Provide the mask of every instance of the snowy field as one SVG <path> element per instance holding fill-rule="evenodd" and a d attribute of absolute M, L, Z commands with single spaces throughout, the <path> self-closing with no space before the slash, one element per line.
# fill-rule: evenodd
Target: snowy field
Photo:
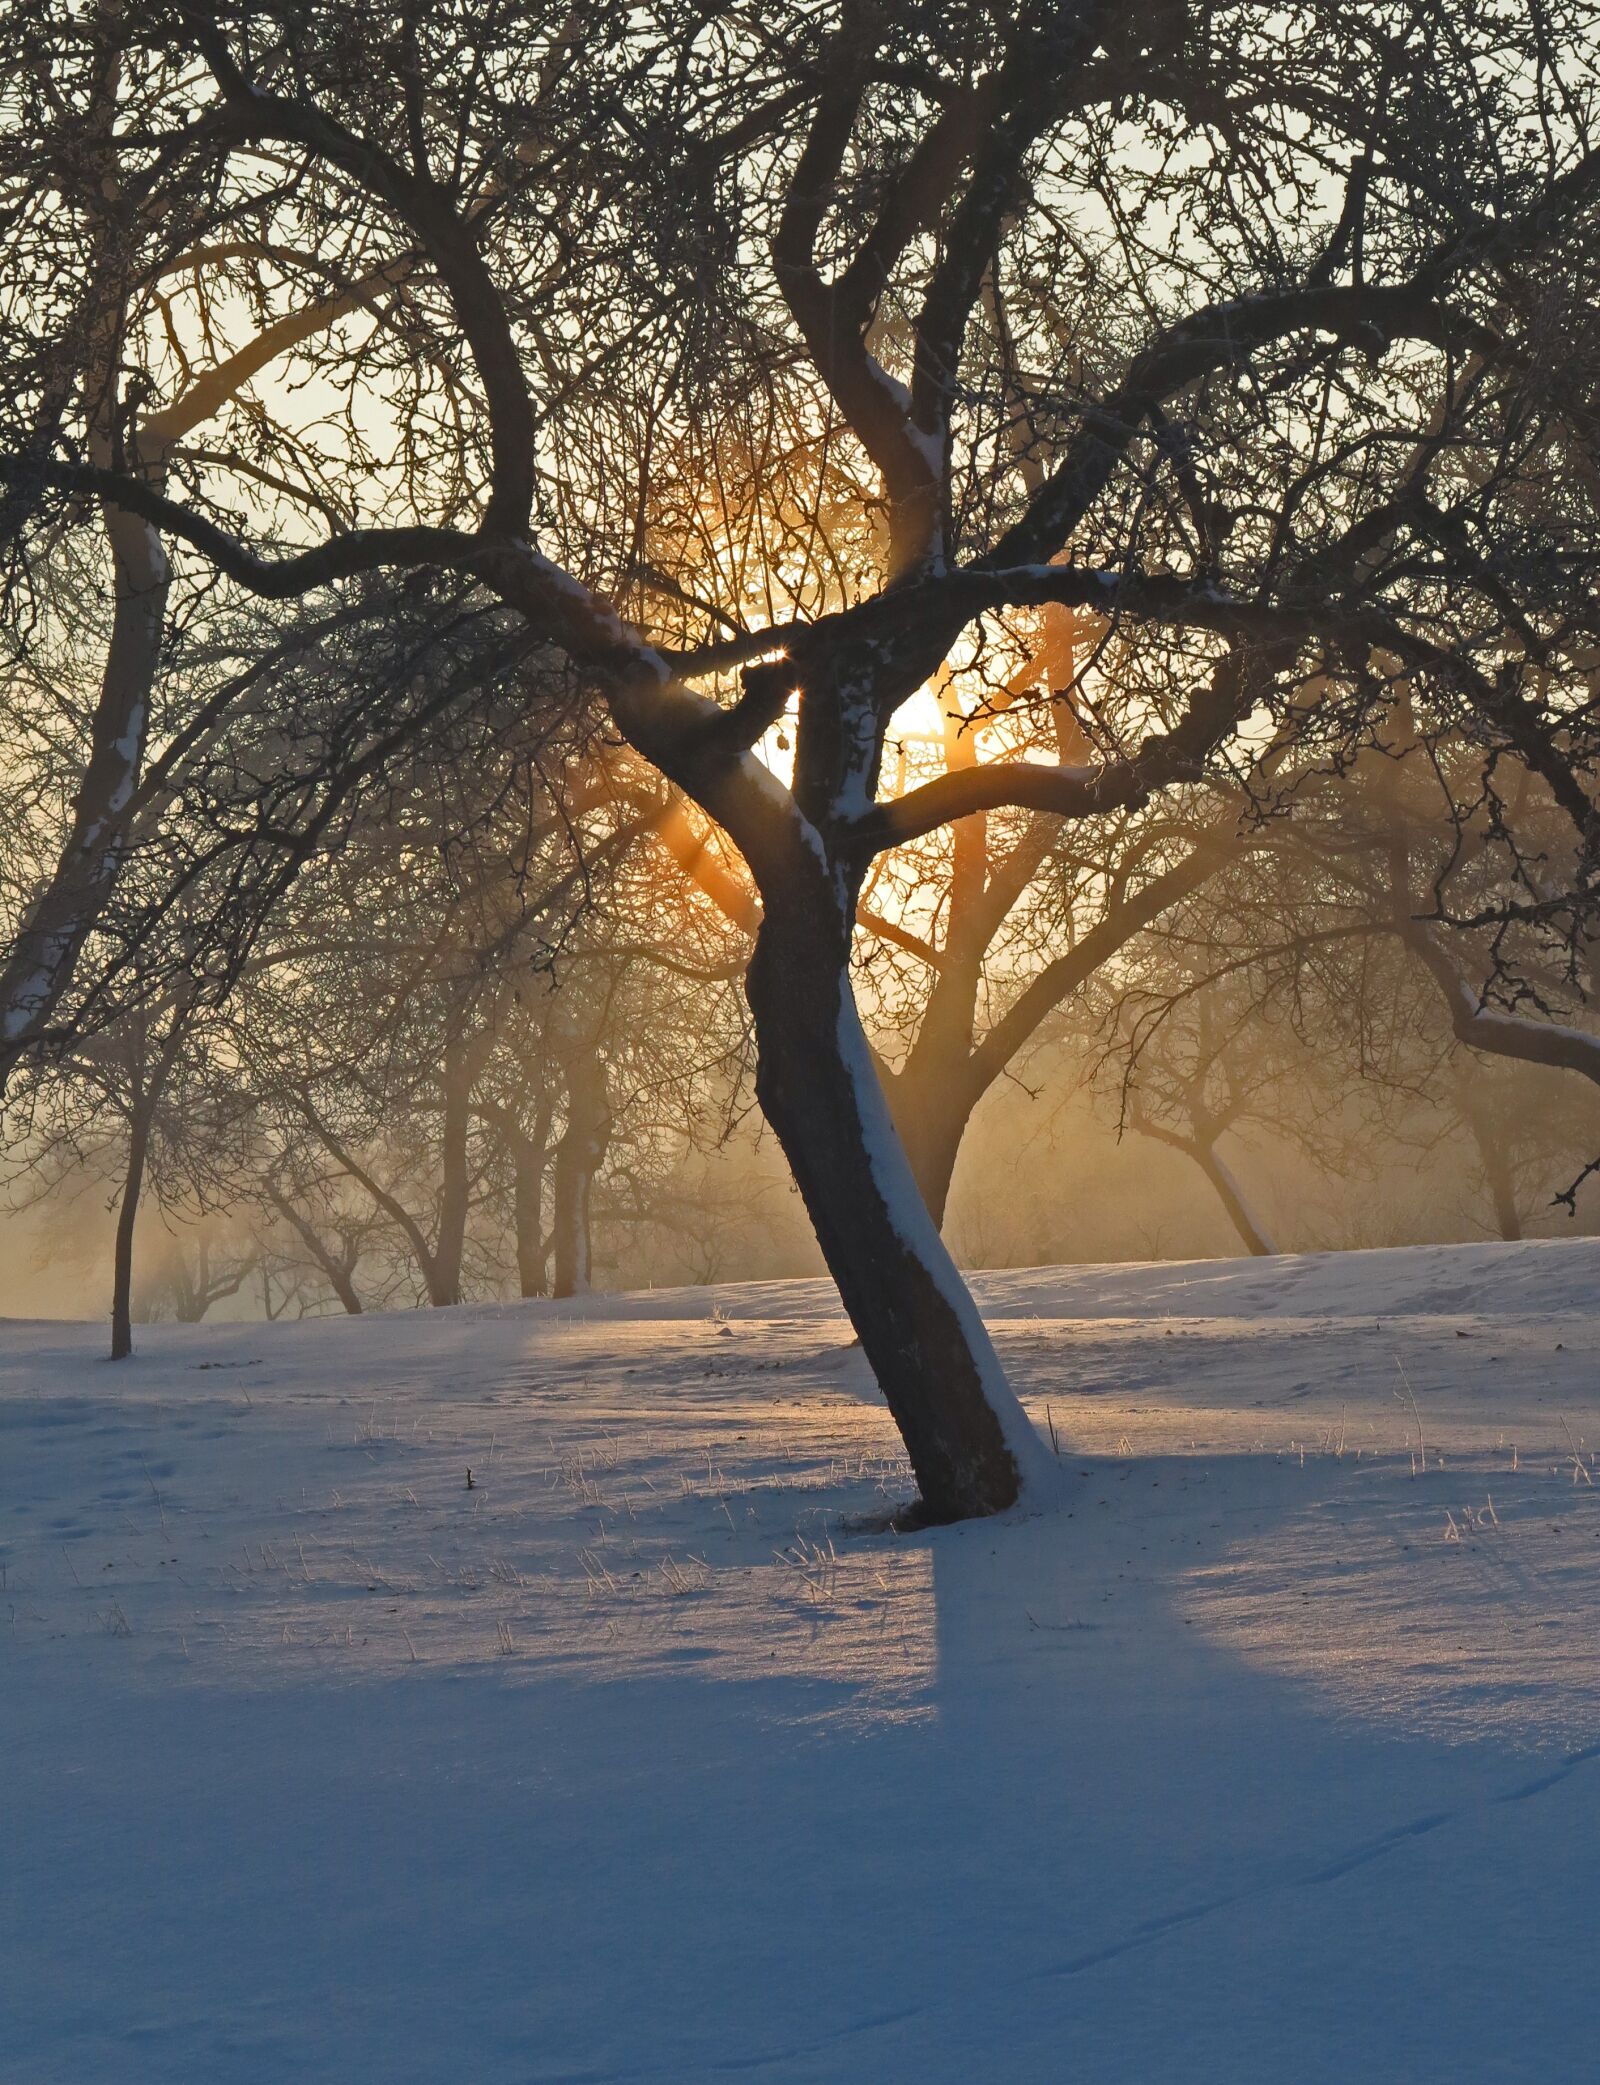
<path fill-rule="evenodd" d="M 1257 2081 L 1588 2080 L 1600 2076 L 1600 1639 L 1600 1241 L 990 1275 L 976 1285 L 1014 1380 L 1059 1441 L 1066 1500 L 1052 1515 L 908 1535 L 887 1525 L 908 1477 L 831 1291 L 808 1282 L 307 1324 L 147 1330 L 132 1365 L 102 1364 L 100 1327 L 0 1324 L 0 2078 L 8 2085 L 377 2085 L 554 2081 Z"/>

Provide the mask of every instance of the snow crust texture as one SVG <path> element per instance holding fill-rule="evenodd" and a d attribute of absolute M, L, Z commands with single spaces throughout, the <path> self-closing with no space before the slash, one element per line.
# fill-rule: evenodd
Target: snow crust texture
<path fill-rule="evenodd" d="M 9 2085 L 640 2081 L 1278 2081 L 1575 2080 L 1600 2075 L 1592 2006 L 1600 1781 L 1600 1241 L 980 1276 L 978 1299 L 1031 1418 L 1060 1444 L 1060 1508 L 912 1535 L 886 1525 L 910 1479 L 827 1285 L 805 1282 L 287 1326 L 150 1329 L 131 1365 L 102 1363 L 100 1327 L 0 1323 L 0 2080 Z"/>

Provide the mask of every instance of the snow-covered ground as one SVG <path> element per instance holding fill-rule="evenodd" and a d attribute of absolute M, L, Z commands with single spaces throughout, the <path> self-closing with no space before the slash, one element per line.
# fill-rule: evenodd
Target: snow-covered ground
<path fill-rule="evenodd" d="M 808 1282 L 312 1324 L 148 1330 L 129 1366 L 102 1364 L 100 1327 L 0 1325 L 0 2078 L 8 2085 L 381 2085 L 601 2080 L 1012 2081 L 1586 2080 L 1600 2075 L 1593 1977 L 1600 1941 L 1600 1491 L 1600 1241 L 989 1275 L 976 1284 L 1012 1377 L 1060 1443 L 1067 1503 L 1049 1517 L 899 1535 L 886 1518 L 909 1484 L 832 1292 Z"/>

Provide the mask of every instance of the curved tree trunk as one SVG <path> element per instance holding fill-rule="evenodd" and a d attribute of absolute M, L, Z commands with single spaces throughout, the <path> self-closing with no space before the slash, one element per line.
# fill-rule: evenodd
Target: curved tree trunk
<path fill-rule="evenodd" d="M 1231 1170 L 1216 1151 L 1214 1144 L 1195 1144 L 1190 1152 L 1214 1188 L 1249 1253 L 1258 1256 L 1274 1256 L 1279 1249 L 1252 1210 Z"/>
<path fill-rule="evenodd" d="M 1214 1135 L 1186 1136 L 1136 1115 L 1131 1124 L 1137 1132 L 1180 1151 L 1193 1160 L 1214 1188 L 1247 1251 L 1256 1256 L 1276 1256 L 1279 1248 L 1253 1212 L 1235 1176 L 1216 1151 Z"/>
<path fill-rule="evenodd" d="M 312 1223 L 301 1215 L 286 1195 L 269 1185 L 267 1189 L 268 1198 L 300 1238 L 347 1314 L 358 1315 L 363 1314 L 363 1306 L 354 1285 L 354 1276 L 360 1253 L 348 1247 L 343 1256 L 337 1256 L 326 1246 Z M 264 1294 L 267 1280 L 267 1269 L 262 1267 Z"/>
<path fill-rule="evenodd" d="M 363 1315 L 363 1305 L 353 1282 L 354 1266 L 346 1266 L 332 1260 L 331 1255 L 324 1270 L 338 1300 L 348 1315 Z"/>
<path fill-rule="evenodd" d="M 449 1292 L 450 1284 L 437 1265 L 436 1254 L 420 1224 L 404 1204 L 379 1181 L 320 1119 L 302 1096 L 299 1107 L 308 1127 L 346 1175 L 353 1179 L 403 1234 L 411 1249 L 432 1303 L 452 1304 L 458 1299 Z M 284 1204 L 280 1204 L 297 1230 L 301 1231 L 318 1262 L 332 1276 L 319 1244 L 313 1244 L 314 1234 L 302 1226 L 297 1216 Z M 353 1274 L 355 1261 L 351 1262 L 348 1271 Z"/>
<path fill-rule="evenodd" d="M 112 626 L 69 833 L 47 881 L 28 908 L 0 962 L 0 1095 L 23 1055 L 42 1038 L 121 871 L 142 771 L 153 692 L 160 666 L 171 574 L 163 539 L 154 525 L 107 501 L 100 506 L 115 582 Z M 89 391 L 100 400 L 89 430 L 90 459 L 104 469 L 131 466 L 156 490 L 164 490 L 172 446 L 223 408 L 274 358 L 357 308 L 376 288 L 402 280 L 415 264 L 408 254 L 264 330 L 216 366 L 205 370 L 138 427 L 116 382 L 126 290 L 120 187 L 113 180 L 96 226 L 103 284 L 87 314 Z M 111 168 L 122 65 L 114 42 L 84 119 Z M 34 440 L 25 448 L 42 458 L 50 445 L 44 438 L 70 395 L 73 361 L 61 361 L 62 380 L 47 385 Z M 32 473 L 13 475 L 0 498 L 0 539 L 7 539 L 38 492 Z"/>
<path fill-rule="evenodd" d="M 903 1069 L 887 1083 L 895 1118 L 917 1181 L 935 1221 L 942 1225 L 959 1152 L 977 1105 L 1052 1014 L 1139 932 L 1206 882 L 1236 851 L 1237 835 L 1223 819 L 1200 834 L 1186 857 L 1116 902 L 1073 948 L 1047 964 L 981 1038 L 974 1040 L 986 949 L 1022 886 L 1013 879 L 1033 858 L 1003 864 L 997 881 L 984 890 L 972 873 L 952 884 L 951 923 L 942 965 L 931 990 L 923 1023 Z M 964 889 L 966 912 L 958 916 L 956 899 Z"/>
<path fill-rule="evenodd" d="M 81 948 L 105 906 L 124 851 L 126 815 L 139 778 L 164 628 L 170 573 L 161 538 L 151 525 L 107 502 L 99 508 L 112 570 L 113 606 L 111 629 L 68 833 L 49 875 L 27 908 L 7 949 L 0 953 L 0 1095 L 21 1058 L 42 1036 L 73 975 Z M 92 403 L 87 445 L 95 465 L 117 466 L 125 438 L 119 364 L 130 271 L 117 182 L 103 180 L 89 218 L 96 262 L 88 301 L 68 324 L 82 361 L 65 352 L 45 389 L 30 451 L 42 466 L 78 378 Z M 109 176 L 116 158 L 115 131 L 124 80 L 123 51 L 114 8 L 96 8 L 87 27 L 97 57 L 93 89 L 79 114 L 82 148 L 101 160 Z M 9 481 L 0 510 L 8 537 L 44 486 L 44 475 L 29 472 Z"/>
<path fill-rule="evenodd" d="M 884 1081 L 897 1129 L 919 1190 L 935 1225 L 942 1228 L 959 1147 L 983 1087 L 971 1077 L 972 1054 L 986 948 L 998 923 L 989 896 L 989 821 L 982 812 L 955 822 L 951 828 L 952 855 L 945 943 L 913 1048 L 898 1077 Z M 959 772 L 977 765 L 976 739 L 955 708 L 946 703 L 943 727 L 946 772 Z"/>
<path fill-rule="evenodd" d="M 1053 1475 L 1053 1461 L 1009 1388 L 977 1310 L 920 1197 L 869 1053 L 848 983 L 848 937 L 837 922 L 775 911 L 769 904 L 745 984 L 758 1038 L 757 1097 L 788 1158 L 831 1274 L 906 1445 L 928 1521 L 944 1521 L 1001 1511 Z"/>
<path fill-rule="evenodd" d="M 170 573 L 157 531 L 107 505 L 103 513 L 113 569 L 114 605 L 111 634 L 91 727 L 91 745 L 77 790 L 72 826 L 48 881 L 26 914 L 0 968 L 0 1091 L 21 1056 L 43 1033 L 74 972 L 80 950 L 103 910 L 121 863 L 127 814 L 141 768 L 151 696 L 159 665 Z"/>
<path fill-rule="evenodd" d="M 934 1224 L 943 1228 L 957 1158 L 981 1092 L 969 1090 L 971 1082 L 965 1077 L 967 1059 L 964 1052 L 960 1061 L 949 1066 L 953 1076 L 947 1086 L 917 1074 L 920 1066 L 885 1082 L 894 1121 L 916 1184 Z"/>
<path fill-rule="evenodd" d="M 1577 1071 L 1593 1083 L 1600 1084 L 1600 1035 L 1568 1025 L 1499 1011 L 1485 1005 L 1426 923 L 1404 917 L 1394 930 L 1428 968 L 1447 1004 L 1456 1038 L 1473 1049 L 1512 1060 Z"/>

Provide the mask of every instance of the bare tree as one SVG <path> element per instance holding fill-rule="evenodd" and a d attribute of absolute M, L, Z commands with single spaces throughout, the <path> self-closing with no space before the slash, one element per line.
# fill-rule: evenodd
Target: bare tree
<path fill-rule="evenodd" d="M 140 123 L 79 158 L 126 197 L 180 191 L 194 292 L 158 297 L 142 257 L 119 337 L 119 397 L 173 400 L 192 354 L 225 368 L 236 306 L 259 334 L 304 320 L 301 255 L 340 298 L 380 300 L 361 332 L 323 325 L 293 348 L 248 440 L 171 457 L 92 441 L 102 394 L 86 383 L 43 463 L 16 444 L 6 483 L 43 482 L 36 555 L 88 499 L 161 536 L 167 553 L 265 601 L 295 599 L 383 569 L 457 575 L 565 661 L 629 746 L 724 830 L 750 867 L 763 909 L 746 987 L 760 1048 L 756 1085 L 935 1518 L 1004 1508 L 1049 1468 L 918 1194 L 863 1036 L 848 978 L 858 898 L 875 859 L 947 825 L 1004 808 L 1099 819 L 1201 778 L 1271 715 L 1337 753 L 1392 703 L 1398 661 L 1414 704 L 1526 764 L 1590 838 L 1589 749 L 1560 723 L 1584 633 L 1586 517 L 1558 573 L 1525 547 L 1531 514 L 1588 516 L 1589 487 L 1549 457 L 1565 404 L 1546 379 L 1566 268 L 1589 249 L 1600 170 L 1586 131 L 1594 20 L 1584 5 L 1534 7 L 1519 25 L 1339 0 L 1284 21 L 1244 6 L 1130 15 L 1106 5 L 882 11 L 848 1 L 827 15 L 655 15 L 375 9 L 328 26 L 297 8 L 123 5 L 66 32 L 140 85 Z M 975 631 L 1046 602 L 1091 608 L 1148 663 L 1079 761 L 980 761 L 883 800 L 883 757 L 897 714 Z M 703 562 L 645 574 L 656 426 L 719 417 L 728 398 L 796 438 L 751 454 L 749 490 L 723 509 L 780 518 L 763 602 L 702 597 Z M 308 369 L 374 409 L 313 430 L 293 379 Z M 878 581 L 858 591 L 855 569 L 788 546 L 849 537 L 876 550 Z M 754 755 L 795 710 L 792 785 Z M 56 118 L 21 153 L 25 172 L 67 155 Z M 847 453 L 853 512 L 815 463 L 821 448 Z"/>

